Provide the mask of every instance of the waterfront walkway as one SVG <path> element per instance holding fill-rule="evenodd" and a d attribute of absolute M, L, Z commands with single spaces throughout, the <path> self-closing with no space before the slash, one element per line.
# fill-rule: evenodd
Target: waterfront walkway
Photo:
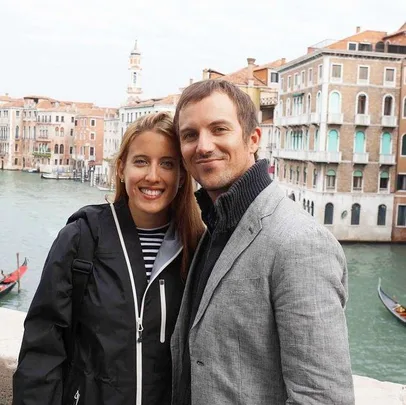
<path fill-rule="evenodd" d="M 26 313 L 3 308 L 0 308 L 0 318 L 1 324 L 5 326 L 0 331 L 0 405 L 11 405 L 12 394 L 11 391 L 11 379 L 13 371 L 16 365 L 16 361 L 20 347 L 23 333 L 23 323 Z M 354 376 L 354 380 L 356 401 L 356 405 L 406 405 L 406 385 L 378 381 L 367 377 Z"/>

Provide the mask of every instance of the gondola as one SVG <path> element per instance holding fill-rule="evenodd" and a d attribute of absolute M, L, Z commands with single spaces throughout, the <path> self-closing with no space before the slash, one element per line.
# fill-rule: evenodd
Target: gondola
<path fill-rule="evenodd" d="M 26 257 L 23 263 L 18 269 L 13 272 L 3 276 L 3 279 L 0 275 L 0 297 L 4 296 L 5 295 L 11 291 L 18 282 L 19 278 L 20 280 L 27 270 L 28 266 L 27 265 L 27 260 Z"/>
<path fill-rule="evenodd" d="M 382 290 L 381 285 L 381 279 L 379 279 L 378 288 L 378 293 L 379 297 L 384 305 L 392 315 L 398 319 L 398 320 L 404 324 L 406 324 L 406 307 L 405 307 L 401 305 L 395 300 L 389 296 Z"/>

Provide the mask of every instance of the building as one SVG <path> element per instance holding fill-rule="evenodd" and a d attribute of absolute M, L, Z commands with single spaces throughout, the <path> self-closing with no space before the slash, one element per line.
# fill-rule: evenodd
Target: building
<path fill-rule="evenodd" d="M 376 31 L 362 31 L 357 27 L 356 34 L 339 41 L 325 41 L 309 48 L 307 54 L 285 64 L 278 69 L 281 87 L 275 121 L 273 157 L 277 160 L 275 177 L 287 194 L 328 227 L 340 241 L 381 241 L 402 240 L 404 219 L 406 202 L 405 196 L 399 189 L 401 174 L 397 172 L 399 166 L 406 172 L 406 162 L 401 163 L 401 158 L 398 154 L 401 136 L 406 130 L 401 111 L 405 84 L 404 61 L 406 50 L 405 25 L 395 36 Z"/>

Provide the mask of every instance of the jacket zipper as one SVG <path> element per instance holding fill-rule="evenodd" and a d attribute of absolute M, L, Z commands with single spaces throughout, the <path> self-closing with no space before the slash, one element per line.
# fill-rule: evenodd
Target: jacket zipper
<path fill-rule="evenodd" d="M 165 280 L 160 278 L 159 283 L 160 291 L 161 311 L 161 321 L 160 338 L 160 342 L 163 343 L 165 342 L 166 320 L 166 306 L 165 285 Z"/>
<path fill-rule="evenodd" d="M 121 229 L 113 203 L 110 203 L 110 205 L 117 230 L 124 255 L 131 284 L 131 287 L 133 295 L 136 325 L 136 405 L 141 405 L 142 401 L 142 346 L 143 318 L 145 299 L 149 287 L 152 283 L 159 275 L 179 254 L 183 248 L 182 246 L 158 271 L 148 284 L 146 289 L 142 298 L 141 309 L 139 312 L 138 307 L 138 303 L 135 285 L 131 264 L 128 255 Z M 165 310 L 166 312 L 166 305 Z"/>
<path fill-rule="evenodd" d="M 74 401 L 75 399 L 74 405 L 78 405 L 78 404 L 80 397 L 79 389 L 78 389 L 75 394 L 74 397 Z"/>

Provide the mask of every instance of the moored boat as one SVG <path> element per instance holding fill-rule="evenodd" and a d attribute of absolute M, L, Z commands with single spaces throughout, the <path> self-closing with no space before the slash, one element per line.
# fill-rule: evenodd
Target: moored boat
<path fill-rule="evenodd" d="M 5 295 L 9 292 L 11 291 L 28 269 L 26 257 L 23 263 L 18 269 L 13 272 L 6 275 L 5 276 L 2 272 L 3 278 L 0 277 L 0 297 L 4 296 Z"/>
<path fill-rule="evenodd" d="M 41 176 L 41 178 L 45 179 L 62 180 L 69 180 L 73 179 L 73 176 L 69 174 L 57 173 L 42 173 Z"/>
<path fill-rule="evenodd" d="M 381 285 L 381 279 L 379 279 L 378 288 L 378 295 L 382 302 L 389 312 L 401 322 L 406 325 L 406 307 L 403 306 L 393 298 L 392 298 L 382 290 Z"/>

